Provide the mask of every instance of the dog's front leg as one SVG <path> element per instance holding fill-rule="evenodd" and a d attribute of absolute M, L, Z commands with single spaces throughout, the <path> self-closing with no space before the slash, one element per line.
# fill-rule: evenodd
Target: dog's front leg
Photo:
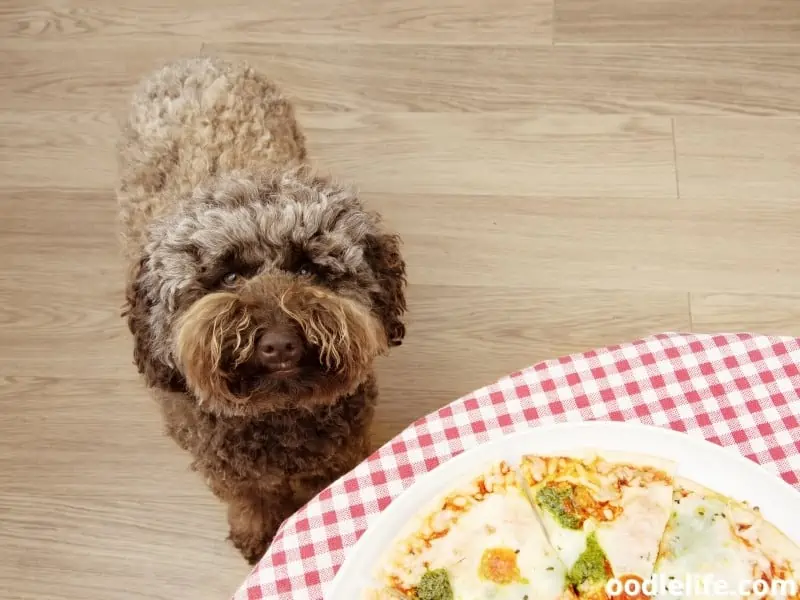
<path fill-rule="evenodd" d="M 254 489 L 247 492 L 238 494 L 228 501 L 228 520 L 230 528 L 229 539 L 251 565 L 257 563 L 267 550 L 274 536 L 285 517 L 291 503 L 291 496 L 282 491 L 266 492 Z"/>
<path fill-rule="evenodd" d="M 331 474 L 304 475 L 285 479 L 281 487 L 267 490 L 256 488 L 248 488 L 243 493 L 240 489 L 234 497 L 228 496 L 228 518 L 230 529 L 229 539 L 249 563 L 254 565 L 264 555 L 280 525 L 297 510 L 305 504 L 331 480 Z"/>

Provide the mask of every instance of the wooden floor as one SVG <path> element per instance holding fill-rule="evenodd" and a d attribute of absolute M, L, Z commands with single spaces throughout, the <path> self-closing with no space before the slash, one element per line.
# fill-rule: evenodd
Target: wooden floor
<path fill-rule="evenodd" d="M 513 370 L 547 358 L 665 331 L 743 331 L 800 335 L 800 2 L 793 0 L 482 0 L 232 0 L 1 0 L 0 16 L 0 513 L 0 597 L 15 599 L 221 599 L 234 591 L 249 570 L 226 542 L 225 512 L 187 468 L 188 458 L 162 436 L 160 421 L 131 363 L 131 344 L 120 317 L 122 272 L 116 243 L 113 152 L 118 120 L 134 82 L 160 61 L 201 52 L 246 59 L 273 76 L 297 102 L 315 160 L 324 169 L 359 183 L 365 198 L 403 234 L 410 273 L 410 326 L 406 345 L 380 365 L 383 393 L 376 442 L 383 442 L 422 415 Z"/>

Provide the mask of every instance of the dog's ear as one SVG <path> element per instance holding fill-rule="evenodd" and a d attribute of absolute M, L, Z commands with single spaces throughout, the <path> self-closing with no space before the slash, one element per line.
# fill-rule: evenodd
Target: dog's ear
<path fill-rule="evenodd" d="M 134 361 L 140 374 L 144 375 L 145 380 L 148 386 L 171 391 L 182 391 L 184 387 L 179 373 L 161 360 L 156 354 L 153 334 L 150 322 L 152 303 L 146 292 L 147 288 L 143 280 L 146 273 L 146 258 L 142 257 L 131 269 L 126 287 L 126 300 L 122 315 L 127 321 L 128 327 L 134 338 Z"/>
<path fill-rule="evenodd" d="M 400 346 L 405 336 L 406 332 L 403 318 L 407 308 L 406 301 L 406 266 L 401 253 L 401 241 L 398 235 L 382 232 L 376 232 L 368 237 L 366 249 L 366 257 L 378 280 L 380 291 L 373 295 L 375 309 L 382 319 L 390 346 Z"/>

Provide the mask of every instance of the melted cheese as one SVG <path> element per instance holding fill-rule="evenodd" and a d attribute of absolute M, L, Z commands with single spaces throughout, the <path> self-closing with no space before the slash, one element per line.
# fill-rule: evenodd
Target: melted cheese
<path fill-rule="evenodd" d="M 700 579 L 705 576 L 712 576 L 714 581 L 724 581 L 730 590 L 736 590 L 741 582 L 758 578 L 765 561 L 746 540 L 736 534 L 735 507 L 731 506 L 724 498 L 693 493 L 685 495 L 679 492 L 675 494 L 673 511 L 662 541 L 660 554 L 654 573 L 659 579 L 673 577 L 685 585 L 689 576 L 694 579 Z M 694 589 L 690 592 L 699 600 L 720 598 L 709 585 L 708 594 L 701 594 L 702 589 Z M 675 596 L 665 590 L 655 598 L 666 600 Z M 734 599 L 740 596 L 730 595 Z"/>
<path fill-rule="evenodd" d="M 673 491 L 672 486 L 659 483 L 654 483 L 645 488 L 625 488 L 621 499 L 622 513 L 615 521 L 598 523 L 596 533 L 599 544 L 604 550 L 615 576 L 619 577 L 634 575 L 644 580 L 650 578 L 659 548 L 659 544 L 668 521 Z"/>
<path fill-rule="evenodd" d="M 587 535 L 589 531 L 582 529 L 577 530 L 564 528 L 556 521 L 550 513 L 542 511 L 540 516 L 545 528 L 548 537 L 552 545 L 559 554 L 561 559 L 567 568 L 571 567 L 577 560 L 586 547 Z"/>
<path fill-rule="evenodd" d="M 526 596 L 531 600 L 563 600 L 575 597 L 567 587 L 565 569 L 557 553 L 548 542 L 543 529 L 511 469 L 500 468 L 485 483 L 479 479 L 468 488 L 451 494 L 438 504 L 439 508 L 421 518 L 413 533 L 397 542 L 389 560 L 384 565 L 382 577 L 388 587 L 408 598 L 413 598 L 413 590 L 427 570 L 446 569 L 456 600 L 520 600 Z"/>
<path fill-rule="evenodd" d="M 527 594 L 531 598 L 560 598 L 565 586 L 565 570 L 556 553 L 549 545 L 527 501 L 521 494 L 511 496 L 493 495 L 470 511 L 469 517 L 461 520 L 446 537 L 438 539 L 422 557 L 434 568 L 443 567 L 449 572 L 456 598 L 462 600 L 475 600 L 488 598 L 518 600 Z M 509 549 L 517 555 L 516 565 L 519 575 L 510 583 L 498 584 L 486 578 L 481 569 L 482 559 L 488 549 Z"/>

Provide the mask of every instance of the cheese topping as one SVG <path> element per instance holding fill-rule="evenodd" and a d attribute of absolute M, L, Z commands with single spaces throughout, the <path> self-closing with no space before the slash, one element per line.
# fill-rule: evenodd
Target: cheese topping
<path fill-rule="evenodd" d="M 409 529 L 410 533 L 393 545 L 392 553 L 383 564 L 381 577 L 386 587 L 410 600 L 440 600 L 435 594 L 446 594 L 445 575 L 456 600 L 520 600 L 527 595 L 530 600 L 553 600 L 573 598 L 566 583 L 566 571 L 557 554 L 549 543 L 532 507 L 513 471 L 505 463 L 501 463 L 463 487 L 439 500 L 432 511 L 423 514 Z"/>
<path fill-rule="evenodd" d="M 656 574 L 684 581 L 687 574 L 700 579 L 706 576 L 713 576 L 715 582 L 724 582 L 729 590 L 736 590 L 741 582 L 759 579 L 763 573 L 771 571 L 770 561 L 756 550 L 752 542 L 756 540 L 757 528 L 750 512 L 738 510 L 725 498 L 678 489 L 674 497 L 673 511 L 665 531 L 655 570 Z M 668 591 L 664 591 L 658 598 L 672 598 Z M 709 590 L 709 599 L 713 597 L 713 590 Z M 706 596 L 695 594 L 696 598 L 702 599 Z M 742 520 L 736 519 L 737 513 Z"/>
<path fill-rule="evenodd" d="M 634 575 L 646 580 L 650 577 L 659 549 L 659 545 L 669 518 L 672 503 L 673 487 L 655 481 L 653 484 L 645 488 L 636 487 L 624 489 L 621 504 L 624 509 L 618 518 L 612 522 L 602 522 L 598 524 L 596 532 L 598 540 L 605 550 L 615 575 Z"/>

